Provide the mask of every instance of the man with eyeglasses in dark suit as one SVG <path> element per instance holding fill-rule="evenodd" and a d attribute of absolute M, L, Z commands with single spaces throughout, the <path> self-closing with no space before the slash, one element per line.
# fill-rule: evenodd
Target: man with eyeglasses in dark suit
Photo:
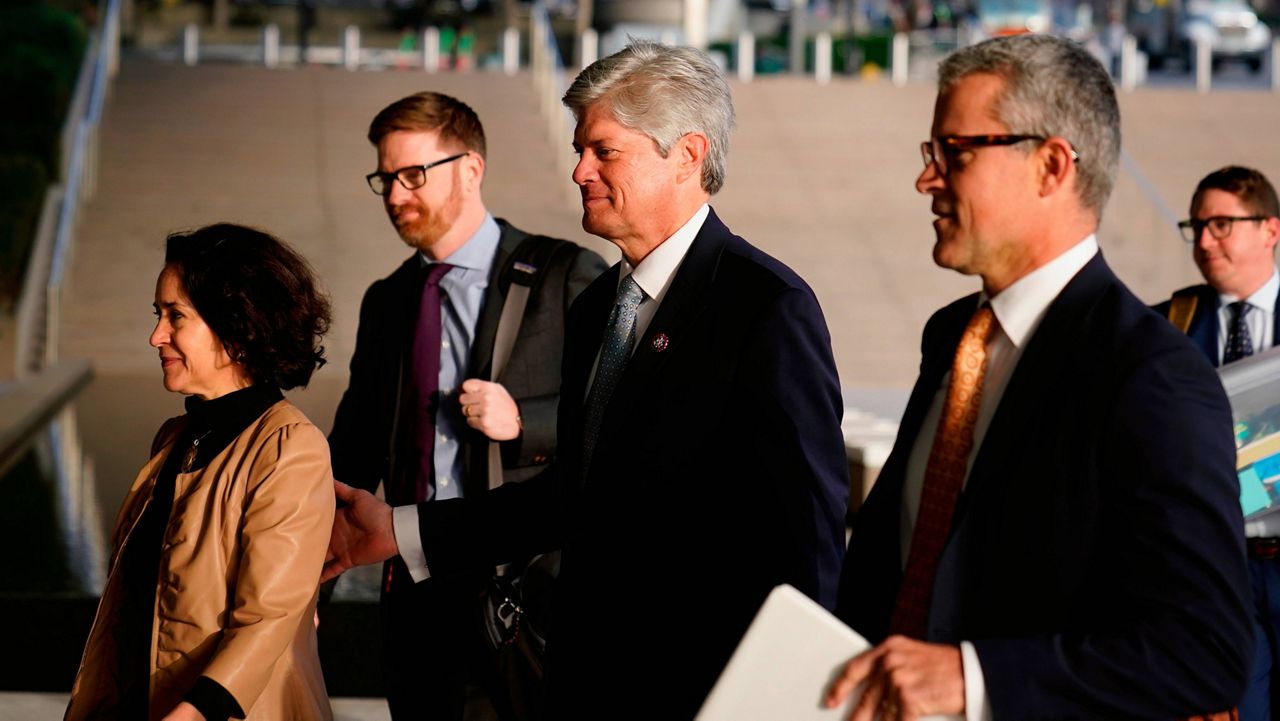
<path fill-rule="evenodd" d="M 391 103 L 372 120 L 367 137 L 377 149 L 378 168 L 365 179 L 378 196 L 399 236 L 414 252 L 397 270 L 369 287 L 362 304 L 349 385 L 338 408 L 329 441 L 335 478 L 373 493 L 381 482 L 387 499 L 398 505 L 483 495 L 491 486 L 527 479 L 548 464 L 556 453 L 556 420 L 565 319 L 573 299 L 607 267 L 598 255 L 565 240 L 527 234 L 487 211 L 480 191 L 486 168 L 486 137 L 477 115 L 465 103 L 441 93 L 421 92 Z M 393 719 L 462 720 L 493 718 L 485 697 L 505 716 L 523 699 L 506 699 L 509 685 L 496 682 L 482 644 L 480 593 L 492 572 L 437 578 L 410 571 L 400 556 L 383 566 L 382 623 L 385 690 Z M 510 302 L 522 287 L 526 300 L 521 307 Z"/>
<path fill-rule="evenodd" d="M 937 311 L 923 328 L 919 377 L 904 413 L 893 450 L 853 523 L 838 595 L 838 615 L 876 647 L 852 659 L 828 691 L 827 706 L 838 707 L 864 682 L 853 721 L 963 714 L 969 720 L 1176 718 L 1205 713 L 1228 713 L 1243 693 L 1253 647 L 1230 408 L 1211 364 L 1131 293 L 1108 267 L 1095 235 L 1118 168 L 1121 114 L 1107 71 L 1079 43 L 1043 34 L 995 38 L 954 52 L 940 64 L 934 119 L 915 189 L 932 200 L 935 264 L 980 279 L 982 289 Z"/>
<path fill-rule="evenodd" d="M 1207 283 L 1182 289 L 1155 308 L 1188 336 L 1215 366 L 1222 366 L 1274 347 L 1280 329 L 1277 302 L 1280 297 L 1280 277 L 1273 257 L 1280 233 L 1280 208 L 1275 188 L 1262 173 L 1249 167 L 1227 166 L 1211 173 L 1199 182 L 1191 201 L 1190 218 L 1178 224 L 1186 241 L 1192 245 L 1193 258 Z M 1271 719 L 1280 708 L 1276 698 L 1280 685 L 1275 677 L 1280 625 L 1280 514 L 1268 514 L 1245 522 L 1255 617 L 1258 624 L 1254 665 L 1248 689 L 1239 707 L 1243 721 Z"/>

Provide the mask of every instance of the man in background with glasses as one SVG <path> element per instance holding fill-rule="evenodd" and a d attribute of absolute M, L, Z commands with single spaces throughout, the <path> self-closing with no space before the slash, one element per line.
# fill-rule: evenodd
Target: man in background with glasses
<path fill-rule="evenodd" d="M 1276 309 L 1280 286 L 1274 255 L 1280 232 L 1280 206 L 1275 189 L 1263 174 L 1251 168 L 1228 166 L 1207 175 L 1198 185 L 1191 200 L 1190 219 L 1178 223 L 1184 238 L 1192 247 L 1192 255 L 1206 283 L 1183 289 L 1155 308 L 1193 341 L 1216 367 L 1225 365 L 1274 347 L 1280 328 Z M 1248 689 L 1240 705 L 1242 720 L 1271 719 L 1280 709 L 1276 697 L 1280 684 L 1275 678 L 1280 613 L 1280 516 L 1270 514 L 1247 521 L 1245 528 L 1248 563 L 1257 626 L 1255 659 Z"/>
<path fill-rule="evenodd" d="M 337 410 L 330 443 L 335 478 L 373 493 L 381 482 L 391 504 L 402 505 L 482 494 L 492 485 L 528 478 L 550 462 L 555 453 L 555 428 L 565 316 L 573 299 L 606 268 L 600 256 L 566 241 L 527 234 L 486 211 L 481 192 L 486 166 L 485 136 L 478 117 L 465 103 L 441 93 L 421 92 L 393 103 L 373 118 L 367 138 L 377 147 L 377 169 L 365 178 L 403 241 L 415 251 L 396 271 L 371 285 L 363 300 L 349 386 Z M 481 644 L 479 593 L 490 574 L 413 579 L 400 556 L 385 563 L 382 580 L 384 681 L 392 718 L 452 721 L 492 717 L 482 700 L 489 680 Z M 527 290 L 527 301 L 503 318 L 518 287 Z M 504 371 L 494 374 L 495 348 L 506 344 Z M 515 334 L 504 344 L 502 334 Z"/>
<path fill-rule="evenodd" d="M 1104 262 L 1094 235 L 1113 184 L 1120 151 L 1120 118 L 1112 80 L 1080 44 L 1047 35 L 998 38 L 957 52 L 942 61 L 931 138 L 921 146 L 925 166 L 915 189 L 931 198 L 937 265 L 982 279 L 982 289 L 936 312 L 923 331 L 921 369 L 891 454 L 855 520 L 841 581 L 838 612 L 877 647 L 851 660 L 829 691 L 828 705 L 842 704 L 858 683 L 867 682 L 855 720 L 965 714 L 969 719 L 1172 718 L 1231 709 L 1243 691 L 1252 649 L 1230 410 L 1212 368 L 1178 333 L 1135 298 Z"/>
<path fill-rule="evenodd" d="M 1280 279 L 1273 254 L 1280 235 L 1280 207 L 1274 187 L 1262 173 L 1250 168 L 1230 166 L 1211 173 L 1199 182 L 1191 202 L 1191 218 L 1178 223 L 1184 239 L 1192 246 L 1192 256 L 1206 283 L 1177 291 L 1170 300 L 1156 307 L 1167 316 L 1200 347 L 1211 362 L 1218 367 L 1273 347 L 1276 339 L 1276 304 L 1280 289 Z"/>

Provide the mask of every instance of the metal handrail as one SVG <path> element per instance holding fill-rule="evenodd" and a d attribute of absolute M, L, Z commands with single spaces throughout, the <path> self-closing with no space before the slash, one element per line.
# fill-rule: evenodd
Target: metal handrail
<path fill-rule="evenodd" d="M 83 453 L 73 402 L 88 383 L 92 371 L 85 360 L 58 361 L 58 310 L 72 241 L 82 203 L 91 197 L 96 185 L 98 133 L 110 81 L 118 71 L 120 0 L 104 0 L 103 22 L 91 36 L 61 135 L 62 157 L 59 180 L 48 188 L 17 308 L 15 381 L 0 387 L 0 418 L 0 475 L 32 448 L 49 458 L 58 507 L 58 521 L 68 545 L 68 560 L 81 592 L 98 593 L 104 583 L 105 551 L 92 462 Z"/>
<path fill-rule="evenodd" d="M 60 182 L 51 185 L 48 192 L 58 200 L 57 212 L 42 214 L 17 307 L 17 345 L 14 373 L 22 379 L 57 359 L 58 306 L 68 257 L 81 204 L 95 191 L 98 131 L 110 82 L 118 70 L 120 0 L 104 0 L 103 21 L 91 37 L 62 133 L 63 157 Z"/>

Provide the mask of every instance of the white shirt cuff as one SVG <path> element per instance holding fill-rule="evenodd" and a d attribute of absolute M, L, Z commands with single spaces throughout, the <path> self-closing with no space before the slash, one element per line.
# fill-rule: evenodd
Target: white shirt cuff
<path fill-rule="evenodd" d="M 973 644 L 967 641 L 962 641 L 960 645 L 962 656 L 962 669 L 964 677 L 965 707 L 965 721 L 992 721 L 992 712 L 985 693 L 985 681 L 979 659 Z"/>
<path fill-rule="evenodd" d="M 419 530 L 418 510 L 416 505 L 393 507 L 393 529 L 400 556 L 405 563 L 414 582 L 420 582 L 430 577 L 430 573 L 427 567 Z"/>

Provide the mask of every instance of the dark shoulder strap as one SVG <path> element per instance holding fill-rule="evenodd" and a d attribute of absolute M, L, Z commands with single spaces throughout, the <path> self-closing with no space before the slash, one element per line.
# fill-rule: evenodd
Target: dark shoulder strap
<path fill-rule="evenodd" d="M 1167 314 L 1168 320 L 1181 332 L 1185 334 L 1188 332 L 1198 304 L 1198 294 L 1193 287 L 1176 292 L 1171 299 Z"/>
<path fill-rule="evenodd" d="M 508 287 L 494 339 L 491 364 L 490 380 L 497 380 L 509 359 L 521 326 L 530 294 L 538 289 L 545 275 L 544 270 L 556 254 L 563 249 L 578 247 L 570 242 L 545 236 L 529 236 L 511 254 L 501 276 Z M 490 442 L 488 467 L 489 487 L 494 489 L 503 482 L 502 467 L 499 442 Z"/>
<path fill-rule="evenodd" d="M 532 235 L 527 237 L 509 256 L 501 277 L 504 283 L 515 283 L 536 290 L 541 281 L 544 271 L 555 255 L 563 251 L 578 248 L 575 244 L 565 240 L 539 235 Z"/>

